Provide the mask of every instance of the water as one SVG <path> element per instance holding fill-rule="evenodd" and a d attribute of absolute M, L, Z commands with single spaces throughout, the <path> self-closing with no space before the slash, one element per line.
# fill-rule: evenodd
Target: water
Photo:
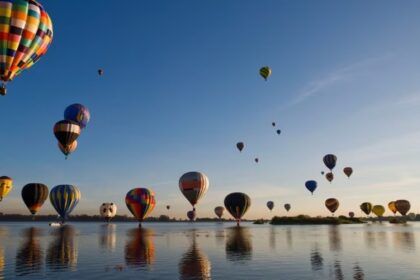
<path fill-rule="evenodd" d="M 139 230 L 134 223 L 117 223 L 108 225 L 99 223 L 74 223 L 62 228 L 51 228 L 43 223 L 0 223 L 0 279 L 28 278 L 67 279 L 113 279 L 118 278 L 135 279 L 242 279 L 420 279 L 419 251 L 420 235 L 420 224 L 398 225 L 382 224 L 326 226 L 278 226 L 245 224 L 239 229 L 230 224 L 202 223 L 191 224 L 183 223 L 154 223 L 144 224 L 144 228 Z"/>

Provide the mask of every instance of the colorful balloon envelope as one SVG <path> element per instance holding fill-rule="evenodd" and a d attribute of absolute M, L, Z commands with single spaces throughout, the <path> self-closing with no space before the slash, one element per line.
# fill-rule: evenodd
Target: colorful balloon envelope
<path fill-rule="evenodd" d="M 381 205 L 374 205 L 372 208 L 372 212 L 378 217 L 382 217 L 385 212 L 385 208 Z"/>
<path fill-rule="evenodd" d="M 195 210 L 195 206 L 198 202 L 206 193 L 208 189 L 209 185 L 209 181 L 207 177 L 204 173 L 198 172 L 190 172 L 183 174 L 179 180 L 179 188 L 182 193 L 190 203 Z"/>
<path fill-rule="evenodd" d="M 187 212 L 187 216 L 188 218 L 191 222 L 195 220 L 196 218 L 196 212 L 193 210 L 191 210 Z"/>
<path fill-rule="evenodd" d="M 395 201 L 392 201 L 388 203 L 388 207 L 391 212 L 395 215 L 397 213 L 397 209 L 395 203 Z"/>
<path fill-rule="evenodd" d="M 272 201 L 268 201 L 266 205 L 267 205 L 267 207 L 271 212 L 274 207 L 274 202 Z"/>
<path fill-rule="evenodd" d="M 2 18 L 1 24 L 0 53 L 4 54 L 0 60 L 0 74 L 1 80 L 5 83 L 14 79 L 18 74 L 34 65 L 47 51 L 52 41 L 53 35 L 53 29 L 52 22 L 49 16 L 42 6 L 35 0 L 28 1 L 14 0 L 0 0 L 0 18 Z M 0 92 L 3 96 L 6 92 L 4 84 Z"/>
<path fill-rule="evenodd" d="M 64 120 L 57 122 L 54 127 L 54 132 L 55 136 L 60 144 L 64 147 L 70 146 L 74 141 L 76 141 L 79 136 L 80 136 L 81 130 L 80 126 L 75 122 L 67 120 Z"/>
<path fill-rule="evenodd" d="M 334 174 L 332 172 L 328 172 L 325 176 L 327 180 L 331 183 L 332 182 L 334 178 Z"/>
<path fill-rule="evenodd" d="M 312 195 L 315 190 L 316 190 L 317 186 L 317 182 L 314 180 L 310 180 L 305 182 L 305 186 L 311 193 Z"/>
<path fill-rule="evenodd" d="M 9 194 L 13 187 L 13 179 L 7 176 L 1 176 L 0 179 L 0 201 L 1 201 Z"/>
<path fill-rule="evenodd" d="M 404 216 L 407 214 L 411 207 L 410 202 L 406 200 L 397 200 L 395 203 L 396 208 L 399 213 Z"/>
<path fill-rule="evenodd" d="M 338 208 L 339 206 L 339 201 L 337 199 L 333 198 L 330 198 L 326 200 L 325 203 L 326 208 L 332 213 L 334 214 Z"/>
<path fill-rule="evenodd" d="M 244 149 L 244 145 L 245 146 L 243 142 L 238 142 L 236 145 L 237 148 L 240 152 Z"/>
<path fill-rule="evenodd" d="M 345 167 L 343 170 L 343 171 L 348 178 L 350 178 L 351 174 L 352 176 L 353 170 L 351 167 Z"/>
<path fill-rule="evenodd" d="M 291 205 L 287 203 L 288 204 L 284 204 L 284 207 L 287 212 L 289 212 L 291 208 Z"/>
<path fill-rule="evenodd" d="M 354 212 L 349 212 L 349 214 L 348 214 L 350 218 L 354 218 L 355 214 Z"/>
<path fill-rule="evenodd" d="M 267 66 L 265 66 L 259 69 L 261 70 L 259 72 L 262 77 L 267 81 L 267 79 L 268 79 L 270 75 L 271 77 L 272 72 L 271 68 Z"/>
<path fill-rule="evenodd" d="M 99 209 L 99 212 L 102 218 L 104 218 L 106 222 L 110 222 L 111 219 L 116 216 L 117 211 L 117 207 L 115 203 L 111 202 L 104 202 L 106 203 L 102 203 Z"/>
<path fill-rule="evenodd" d="M 75 186 L 71 185 L 58 185 L 53 188 L 50 192 L 50 201 L 52 205 L 64 222 L 68 217 L 68 216 L 74 209 L 77 205 L 81 197 L 81 193 L 79 189 Z"/>
<path fill-rule="evenodd" d="M 235 192 L 237 193 L 232 193 L 226 196 L 224 203 L 225 207 L 230 214 L 236 219 L 238 227 L 240 221 L 243 216 L 247 211 L 251 205 L 251 201 L 250 197 L 246 194 L 245 193 Z"/>
<path fill-rule="evenodd" d="M 39 183 L 31 183 L 24 186 L 21 193 L 23 201 L 33 216 L 34 215 L 41 209 L 41 208 L 48 197 L 49 191 L 47 186 L 43 184 Z"/>
<path fill-rule="evenodd" d="M 368 202 L 365 202 L 360 205 L 360 209 L 367 215 L 369 215 L 371 213 L 372 209 L 372 204 Z"/>
<path fill-rule="evenodd" d="M 70 121 L 72 121 L 76 123 L 83 129 L 86 127 L 90 119 L 90 113 L 88 109 L 88 108 L 81 104 L 76 103 L 76 104 L 69 105 L 65 110 L 64 115 L 64 119 Z"/>
<path fill-rule="evenodd" d="M 214 211 L 216 215 L 219 219 L 221 218 L 224 212 L 225 208 L 221 206 L 219 206 L 215 208 Z"/>
<path fill-rule="evenodd" d="M 323 161 L 326 167 L 332 171 L 336 165 L 337 159 L 338 158 L 334 155 L 332 154 L 328 154 L 324 156 Z"/>
<path fill-rule="evenodd" d="M 65 156 L 66 158 L 77 149 L 78 143 L 76 139 L 74 142 L 67 146 L 63 146 L 60 142 L 58 142 L 58 146 L 61 151 Z"/>
<path fill-rule="evenodd" d="M 145 188 L 136 188 L 129 191 L 126 196 L 125 200 L 127 207 L 136 219 L 141 223 L 153 210 L 156 204 L 155 196 L 153 192 L 149 189 Z"/>

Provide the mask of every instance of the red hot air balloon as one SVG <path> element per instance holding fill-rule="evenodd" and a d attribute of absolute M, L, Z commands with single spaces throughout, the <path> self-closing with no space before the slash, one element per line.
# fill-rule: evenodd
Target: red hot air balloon
<path fill-rule="evenodd" d="M 209 181 L 207 177 L 204 173 L 198 172 L 189 172 L 184 174 L 183 174 L 179 180 L 179 186 L 180 190 L 193 207 L 193 210 L 195 210 L 195 206 L 198 202 L 206 193 L 208 189 L 209 185 Z"/>
<path fill-rule="evenodd" d="M 345 167 L 343 170 L 343 171 L 348 178 L 350 178 L 351 174 L 352 176 L 353 170 L 351 167 Z"/>
<path fill-rule="evenodd" d="M 339 201 L 337 199 L 333 198 L 330 198 L 326 200 L 325 203 L 326 208 L 333 214 L 335 213 L 339 206 Z"/>
<path fill-rule="evenodd" d="M 150 190 L 146 188 L 136 188 L 129 191 L 126 196 L 125 200 L 127 207 L 133 215 L 139 222 L 139 227 L 141 227 L 141 223 L 144 219 L 148 215 L 152 212 L 156 204 L 154 193 Z"/>

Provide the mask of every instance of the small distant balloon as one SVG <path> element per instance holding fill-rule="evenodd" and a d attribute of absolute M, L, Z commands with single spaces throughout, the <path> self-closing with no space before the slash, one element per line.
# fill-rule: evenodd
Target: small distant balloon
<path fill-rule="evenodd" d="M 396 208 L 399 213 L 404 216 L 407 214 L 411 207 L 410 202 L 407 200 L 397 200 L 395 203 Z"/>
<path fill-rule="evenodd" d="M 331 183 L 332 182 L 334 178 L 334 174 L 332 172 L 328 172 L 325 176 L 327 180 Z"/>
<path fill-rule="evenodd" d="M 382 217 L 385 212 L 385 208 L 381 205 L 376 205 L 372 207 L 372 211 L 376 216 L 380 218 L 381 217 Z"/>
<path fill-rule="evenodd" d="M 219 206 L 215 208 L 214 211 L 218 218 L 220 219 L 222 216 L 224 212 L 225 208 L 223 206 Z"/>
<path fill-rule="evenodd" d="M 323 175 L 326 173 L 323 171 L 320 172 L 322 176 Z"/>
<path fill-rule="evenodd" d="M 270 67 L 266 66 L 265 66 L 261 68 L 260 71 L 259 70 L 261 76 L 263 77 L 266 82 L 268 78 L 271 75 L 272 71 Z"/>
<path fill-rule="evenodd" d="M 276 123 L 274 122 L 272 122 L 272 126 L 275 127 L 276 125 Z"/>
<path fill-rule="evenodd" d="M 102 69 L 98 69 L 98 75 L 101 76 L 104 74 L 104 70 Z"/>
<path fill-rule="evenodd" d="M 333 198 L 330 198 L 326 200 L 325 203 L 326 208 L 333 214 L 335 213 L 339 206 L 339 201 L 337 199 Z"/>
<path fill-rule="evenodd" d="M 254 159 L 255 163 L 259 163 L 259 158 L 256 158 Z"/>
<path fill-rule="evenodd" d="M 285 203 L 287 204 L 284 204 L 284 207 L 287 212 L 289 212 L 291 208 L 291 205 L 289 203 Z"/>
<path fill-rule="evenodd" d="M 236 145 L 237 148 L 240 152 L 244 149 L 244 145 L 245 146 L 243 142 L 238 142 Z"/>
<path fill-rule="evenodd" d="M 326 167 L 332 171 L 336 165 L 337 159 L 338 158 L 334 155 L 332 154 L 328 154 L 324 156 L 323 161 Z"/>
<path fill-rule="evenodd" d="M 317 186 L 317 182 L 314 180 L 310 180 L 305 182 L 305 186 L 311 193 L 312 195 L 315 190 L 316 190 Z"/>
<path fill-rule="evenodd" d="M 266 205 L 267 205 L 267 207 L 271 212 L 274 207 L 274 202 L 272 201 L 268 201 Z"/>
<path fill-rule="evenodd" d="M 351 174 L 352 176 L 353 170 L 351 167 L 345 167 L 343 170 L 343 171 L 348 178 L 350 178 Z"/>
<path fill-rule="evenodd" d="M 170 210 L 170 205 L 167 205 L 166 208 L 168 210 Z"/>
<path fill-rule="evenodd" d="M 365 202 L 360 205 L 360 209 L 367 215 L 369 215 L 371 213 L 372 209 L 372 204 L 368 202 Z"/>
<path fill-rule="evenodd" d="M 277 132 L 276 133 L 279 135 L 281 134 L 281 130 L 279 129 L 275 131 Z"/>
<path fill-rule="evenodd" d="M 349 212 L 348 214 L 350 218 L 354 218 L 355 214 L 354 212 Z"/>

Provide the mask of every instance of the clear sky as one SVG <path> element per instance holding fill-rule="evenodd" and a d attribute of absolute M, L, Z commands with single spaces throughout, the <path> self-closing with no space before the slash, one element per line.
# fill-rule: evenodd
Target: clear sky
<path fill-rule="evenodd" d="M 0 205 L 0 211 L 7 213 L 28 213 L 19 194 L 24 184 L 41 181 L 51 187 L 60 184 L 74 184 L 80 188 L 83 197 L 73 214 L 97 214 L 100 203 L 113 200 L 119 207 L 119 213 L 129 214 L 124 202 L 125 193 L 135 187 L 149 187 L 156 193 L 157 205 L 152 215 L 166 214 L 165 205 L 171 204 L 171 216 L 183 217 L 191 207 L 179 191 L 178 179 L 184 172 L 197 170 L 209 175 L 210 189 L 198 207 L 198 216 L 213 216 L 214 207 L 222 204 L 226 194 L 236 191 L 247 193 L 253 201 L 246 218 L 269 217 L 266 200 L 273 200 L 276 205 L 273 214 L 283 214 L 283 203 L 292 203 L 292 214 L 328 215 L 323 200 L 335 196 L 341 203 L 337 213 L 346 214 L 352 210 L 359 214 L 358 205 L 366 200 L 378 205 L 400 198 L 410 199 L 413 211 L 420 211 L 420 4 L 416 1 L 259 1 L 237 0 L 130 1 L 92 0 L 59 1 L 43 0 L 43 4 L 53 20 L 55 34 L 51 49 L 34 67 L 18 76 L 9 86 L 8 96 L 0 98 L 1 146 L 1 174 L 14 177 L 14 190 Z M 86 105 L 91 110 L 92 120 L 79 139 L 79 147 L 67 162 L 59 151 L 52 130 L 54 123 L 62 119 L 65 106 L 76 102 Z M 336 178 L 331 185 L 319 174 L 324 168 L 322 158 L 325 153 L 337 154 Z M 318 179 L 319 186 L 313 198 L 303 185 L 307 179 Z M 267 83 L 258 76 L 259 67 L 269 65 L 274 71 Z M 344 166 L 353 166 L 355 175 L 348 181 L 341 171 Z M 237 141 L 244 141 L 247 147 L 241 154 L 234 148 Z M 39 214 L 54 213 L 48 200 Z M 278 137 L 270 124 L 274 120 L 283 132 Z M 104 68 L 105 76 L 97 76 L 97 68 Z M 261 161 L 258 165 L 252 161 L 257 155 Z"/>

